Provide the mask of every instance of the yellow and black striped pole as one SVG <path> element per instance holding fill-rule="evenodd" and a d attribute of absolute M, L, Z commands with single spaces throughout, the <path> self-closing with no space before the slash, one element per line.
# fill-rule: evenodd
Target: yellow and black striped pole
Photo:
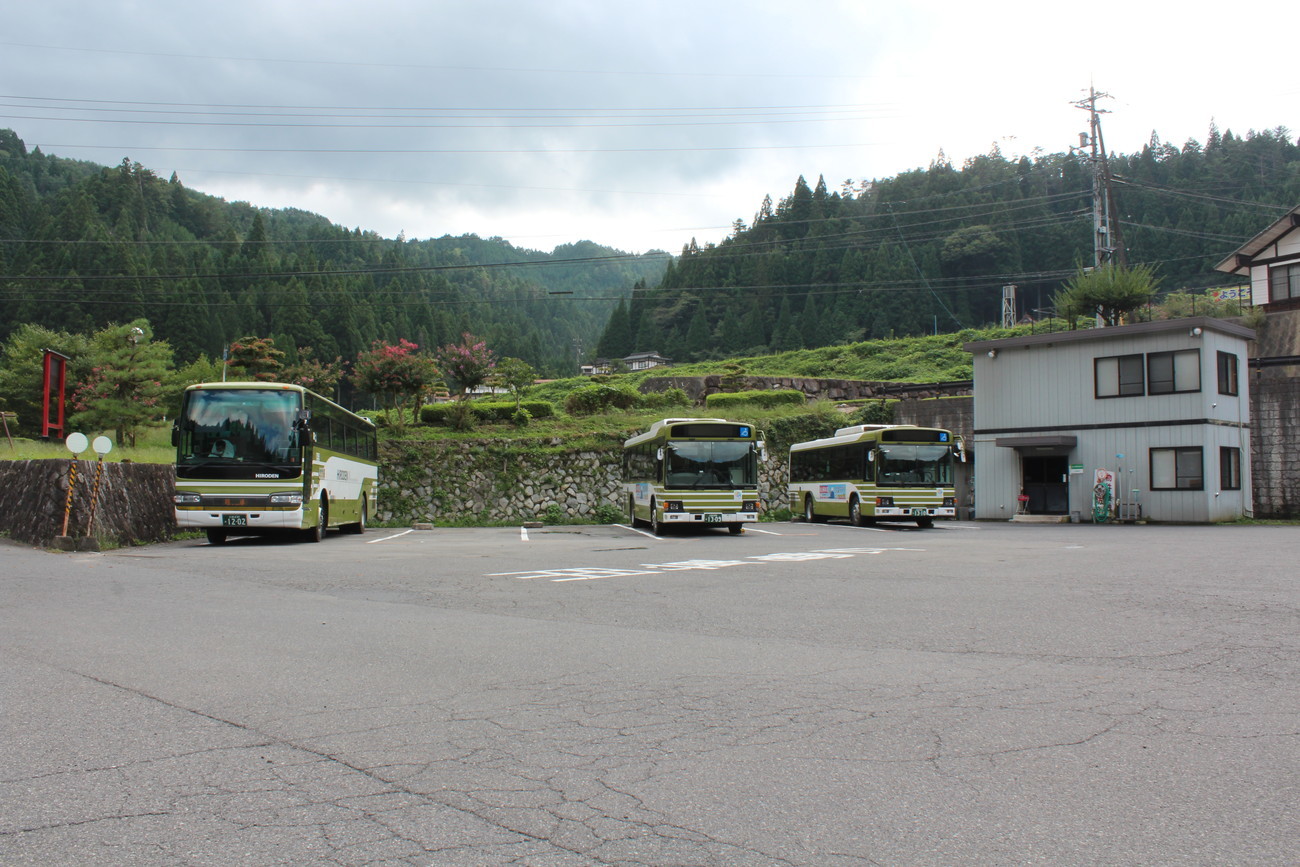
<path fill-rule="evenodd" d="M 68 478 L 68 486 L 63 526 L 62 537 L 67 537 L 76 479 L 76 472 L 77 458 L 74 456 L 69 465 Z"/>

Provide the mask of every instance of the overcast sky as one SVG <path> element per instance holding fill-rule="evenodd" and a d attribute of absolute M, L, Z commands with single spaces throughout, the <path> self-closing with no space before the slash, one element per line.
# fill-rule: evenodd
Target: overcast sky
<path fill-rule="evenodd" d="M 1190 5 L 1022 3 L 654 0 L 635 4 L 616 0 L 438 0 L 155 2 L 44 1 L 6 4 L 0 31 L 0 124 L 47 153 L 115 166 L 126 156 L 200 191 L 261 206 L 302 208 L 345 226 L 416 238 L 473 233 L 540 250 L 583 239 L 638 253 L 724 239 L 737 218 L 749 223 L 765 196 L 786 197 L 801 174 L 813 185 L 821 174 L 832 189 L 929 165 L 941 149 L 955 165 L 996 145 L 1007 156 L 1065 151 L 1087 127 L 1087 115 L 1073 105 L 1092 85 L 1106 93 L 1103 133 L 1109 150 L 1136 153 L 1155 131 L 1166 142 L 1205 141 L 1211 122 L 1235 133 L 1285 126 L 1300 136 L 1300 85 L 1287 39 L 1300 29 L 1300 5 L 1249 0 L 1208 12 Z"/>

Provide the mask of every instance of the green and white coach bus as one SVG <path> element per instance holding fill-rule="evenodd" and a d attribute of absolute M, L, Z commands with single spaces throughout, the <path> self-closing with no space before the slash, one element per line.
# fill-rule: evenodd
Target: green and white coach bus
<path fill-rule="evenodd" d="M 732 534 L 740 534 L 744 523 L 757 522 L 759 516 L 758 461 L 767 459 L 761 434 L 752 425 L 720 419 L 666 419 L 653 423 L 648 431 L 624 441 L 623 472 L 627 515 L 633 526 L 647 522 L 656 534 L 673 525 L 726 526 Z"/>
<path fill-rule="evenodd" d="M 378 478 L 378 451 L 375 425 L 301 386 L 264 382 L 194 384 L 184 391 L 180 413 L 173 426 L 173 444 L 177 447 L 174 503 L 178 527 L 204 529 L 210 543 L 221 544 L 230 536 L 261 535 L 298 531 L 319 542 L 329 527 L 362 533 L 376 505 Z"/>
<path fill-rule="evenodd" d="M 932 527 L 934 519 L 956 517 L 955 461 L 965 461 L 963 439 L 947 430 L 906 425 L 859 425 L 837 429 L 835 436 L 791 445 L 790 450 L 790 475 L 789 494 L 791 509 L 810 523 L 830 517 L 846 517 L 860 527 L 876 520 L 914 520 L 920 528 Z"/>

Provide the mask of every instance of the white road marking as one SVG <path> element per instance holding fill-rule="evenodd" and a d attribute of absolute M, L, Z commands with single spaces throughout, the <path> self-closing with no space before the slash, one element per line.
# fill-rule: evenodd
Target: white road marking
<path fill-rule="evenodd" d="M 365 544 L 373 544 L 392 540 L 400 537 L 412 532 L 414 532 L 413 529 L 408 529 L 390 536 L 369 540 Z"/>
<path fill-rule="evenodd" d="M 615 526 L 637 533 L 651 539 L 662 542 L 667 540 L 663 537 L 654 535 L 654 534 L 628 525 L 620 524 L 615 524 Z"/>

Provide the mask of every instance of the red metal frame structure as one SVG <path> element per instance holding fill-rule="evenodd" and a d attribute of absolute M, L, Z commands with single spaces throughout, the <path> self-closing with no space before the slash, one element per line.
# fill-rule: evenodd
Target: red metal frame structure
<path fill-rule="evenodd" d="M 45 349 L 43 360 L 43 394 L 42 437 L 47 438 L 53 435 L 60 439 L 64 437 L 66 368 L 69 357 L 50 349 Z M 56 413 L 56 420 L 51 421 L 51 403 Z"/>

